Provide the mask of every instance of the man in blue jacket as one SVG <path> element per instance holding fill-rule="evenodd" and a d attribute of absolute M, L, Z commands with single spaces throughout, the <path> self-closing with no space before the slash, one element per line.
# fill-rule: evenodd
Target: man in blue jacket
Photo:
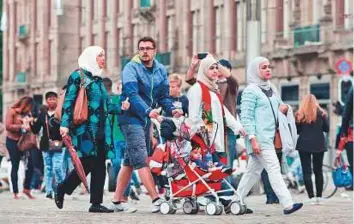
<path fill-rule="evenodd" d="M 119 119 L 120 126 L 127 143 L 123 165 L 119 173 L 117 180 L 117 186 L 111 208 L 117 211 L 133 212 L 137 209 L 128 208 L 127 205 L 122 203 L 123 197 L 123 193 L 129 182 L 133 169 L 137 170 L 140 178 L 152 199 L 153 206 L 152 211 L 154 213 L 159 212 L 159 208 L 163 200 L 159 198 L 152 175 L 146 161 L 148 155 L 151 155 L 150 131 L 150 118 L 158 119 L 159 113 L 156 107 L 161 106 L 168 115 L 174 115 L 178 116 L 181 112 L 173 107 L 173 103 L 169 95 L 169 85 L 167 77 L 167 72 L 163 65 L 154 59 L 156 52 L 156 42 L 150 37 L 144 37 L 138 41 L 139 54 L 132 58 L 130 62 L 125 67 L 122 73 L 122 79 L 123 87 L 122 98 L 130 101 L 130 107 Z"/>

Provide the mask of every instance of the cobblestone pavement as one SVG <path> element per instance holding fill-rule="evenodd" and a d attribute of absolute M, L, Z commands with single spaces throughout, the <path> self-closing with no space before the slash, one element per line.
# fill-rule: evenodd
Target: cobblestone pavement
<path fill-rule="evenodd" d="M 333 197 L 325 201 L 323 205 L 306 205 L 298 212 L 288 216 L 282 215 L 282 209 L 280 205 L 264 205 L 264 195 L 254 196 L 248 197 L 247 202 L 250 208 L 254 209 L 255 214 L 238 216 L 231 215 L 209 216 L 202 212 L 196 215 L 186 215 L 180 210 L 174 215 L 151 214 L 151 210 L 149 197 L 143 196 L 139 204 L 135 205 L 139 210 L 133 214 L 124 213 L 102 214 L 92 214 L 87 212 L 89 205 L 89 196 L 67 196 L 65 201 L 63 210 L 58 210 L 52 200 L 45 199 L 43 194 L 36 195 L 36 200 L 21 199 L 16 201 L 12 199 L 12 194 L 8 192 L 4 192 L 0 194 L 0 223 L 81 223 L 147 223 L 151 224 L 158 223 L 167 223 L 171 224 L 178 223 L 210 223 L 214 224 L 241 223 L 250 223 L 254 224 L 261 223 L 302 223 L 324 223 L 349 224 L 353 223 L 353 192 L 344 192 L 350 197 L 341 197 L 341 192 L 339 192 Z M 306 195 L 294 195 L 294 201 L 302 201 L 306 200 Z M 106 193 L 104 201 L 107 206 L 112 196 L 112 193 Z"/>

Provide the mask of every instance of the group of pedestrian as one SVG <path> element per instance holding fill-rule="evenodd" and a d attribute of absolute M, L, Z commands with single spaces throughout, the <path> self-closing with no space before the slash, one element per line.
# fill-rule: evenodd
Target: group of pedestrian
<path fill-rule="evenodd" d="M 283 207 L 284 214 L 290 214 L 302 208 L 302 203 L 294 203 L 281 175 L 280 165 L 282 157 L 281 149 L 275 145 L 280 121 L 279 116 L 286 115 L 291 111 L 290 106 L 283 103 L 275 87 L 271 82 L 272 74 L 272 67 L 268 59 L 260 56 L 252 60 L 247 68 L 247 86 L 244 90 L 241 99 L 241 115 L 237 115 L 236 101 L 239 87 L 237 80 L 231 73 L 232 69 L 230 62 L 224 59 L 217 61 L 212 54 L 197 55 L 193 58 L 185 80 L 190 86 L 187 96 L 181 93 L 182 79 L 177 75 L 168 75 L 166 68 L 154 58 L 157 50 L 155 40 L 150 37 L 144 37 L 137 42 L 138 52 L 123 69 L 121 76 L 122 89 L 118 86 L 119 95 L 112 92 L 112 80 L 103 77 L 103 71 L 106 66 L 105 50 L 98 46 L 87 47 L 78 58 L 78 68 L 71 73 L 68 79 L 60 119 L 55 116 L 58 95 L 54 92 L 47 92 L 46 97 L 47 110 L 39 114 L 36 119 L 30 118 L 34 99 L 25 97 L 11 107 L 7 113 L 6 120 L 7 139 L 6 144 L 9 151 L 12 165 L 11 177 L 13 185 L 14 198 L 18 198 L 17 176 L 18 166 L 22 153 L 18 148 L 18 142 L 22 135 L 31 131 L 36 134 L 43 132 L 39 147 L 43 152 L 45 171 L 46 195 L 50 198 L 55 191 L 55 204 L 59 209 L 63 208 L 65 195 L 71 195 L 81 181 L 75 169 L 66 176 L 61 172 L 62 162 L 62 139 L 69 135 L 80 159 L 86 175 L 91 174 L 89 212 L 109 213 L 114 212 L 136 212 L 127 202 L 128 196 L 132 196 L 131 182 L 135 187 L 136 191 L 141 192 L 140 184 L 143 184 L 151 200 L 152 213 L 159 212 L 163 200 L 156 188 L 157 182 L 151 173 L 146 160 L 153 152 L 151 119 L 162 120 L 161 114 L 165 117 L 187 116 L 192 121 L 192 133 L 198 133 L 203 126 L 208 130 L 208 141 L 213 143 L 213 161 L 222 163 L 231 167 L 237 157 L 236 140 L 240 135 L 244 137 L 248 155 L 248 164 L 236 191 L 245 198 L 257 180 L 262 176 L 267 197 L 267 204 L 280 203 Z M 326 150 L 323 132 L 328 132 L 328 117 L 312 94 L 304 98 L 295 117 L 299 137 L 296 148 L 300 154 L 306 189 L 310 198 L 318 203 L 321 199 L 323 181 L 322 172 L 323 155 Z M 111 160 L 117 184 L 111 204 L 107 207 L 102 205 L 107 159 Z M 75 103 L 81 88 L 85 88 L 87 97 L 88 117 L 84 122 L 78 124 L 73 121 Z M 29 182 L 33 173 L 29 160 L 24 187 L 24 193 L 31 198 Z M 311 167 L 313 167 L 316 179 L 316 198 L 312 188 Z M 52 172 L 55 176 L 56 190 L 52 188 Z M 249 207 L 245 213 L 254 213 Z"/>

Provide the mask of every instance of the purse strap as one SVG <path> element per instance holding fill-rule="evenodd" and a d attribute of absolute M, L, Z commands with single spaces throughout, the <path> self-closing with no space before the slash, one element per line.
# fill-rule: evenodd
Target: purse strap
<path fill-rule="evenodd" d="M 48 116 L 46 113 L 45 117 L 45 121 L 47 133 L 48 141 L 50 140 L 50 136 L 48 122 Z"/>
<path fill-rule="evenodd" d="M 267 95 L 263 90 L 263 89 L 259 87 L 264 94 L 267 98 L 270 104 L 272 111 L 274 119 L 276 125 L 276 129 L 279 125 L 278 120 L 275 115 L 275 112 L 269 97 Z"/>

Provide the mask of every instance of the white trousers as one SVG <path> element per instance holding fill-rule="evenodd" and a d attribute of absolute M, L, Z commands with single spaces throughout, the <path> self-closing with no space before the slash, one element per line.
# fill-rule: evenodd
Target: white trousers
<path fill-rule="evenodd" d="M 270 184 L 280 201 L 280 204 L 285 208 L 290 208 L 293 204 L 292 196 L 286 186 L 281 174 L 279 162 L 276 154 L 275 150 L 262 150 L 260 155 L 250 155 L 246 171 L 242 177 L 238 187 L 237 191 L 242 198 L 245 198 L 255 183 L 259 180 L 262 170 L 265 169 L 268 173 Z"/>

